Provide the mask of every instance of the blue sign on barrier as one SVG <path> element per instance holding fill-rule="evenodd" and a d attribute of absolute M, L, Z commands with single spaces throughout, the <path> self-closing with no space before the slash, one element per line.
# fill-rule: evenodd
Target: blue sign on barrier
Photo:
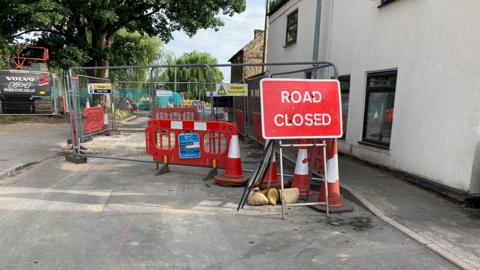
<path fill-rule="evenodd" d="M 201 151 L 200 150 L 200 138 L 198 133 L 183 133 L 185 134 L 180 134 L 178 139 L 179 143 L 179 157 L 183 159 L 194 158 L 200 158 Z"/>

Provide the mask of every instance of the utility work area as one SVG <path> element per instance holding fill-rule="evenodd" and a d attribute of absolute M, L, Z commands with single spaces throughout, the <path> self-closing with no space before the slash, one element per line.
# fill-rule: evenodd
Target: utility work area
<path fill-rule="evenodd" d="M 0 39 L 0 270 L 113 269 L 214 269 L 248 270 L 331 269 L 376 270 L 391 269 L 480 270 L 480 107 L 475 78 L 478 71 L 475 55 L 480 31 L 469 26 L 480 24 L 480 1 L 429 1 L 383 0 L 359 1 L 337 0 L 228 0 L 191 1 L 163 0 L 110 1 L 9 0 L 1 4 Z"/>
<path fill-rule="evenodd" d="M 51 158 L 14 177 L 3 178 L 0 199 L 2 203 L 2 230 L 8 232 L 3 238 L 1 268 L 33 268 L 48 269 L 65 267 L 72 269 L 98 268 L 129 269 L 133 268 L 188 269 L 250 269 L 262 264 L 264 269 L 305 269 L 320 268 L 343 269 L 346 263 L 360 269 L 393 268 L 400 264 L 409 268 L 456 269 L 455 265 L 378 218 L 352 197 L 342 195 L 336 139 L 342 136 L 340 89 L 334 64 L 326 62 L 259 65 L 267 74 L 241 82 L 243 91 L 236 90 L 230 97 L 227 91 L 219 96 L 216 84 L 204 83 L 207 95 L 198 97 L 197 106 L 161 106 L 161 99 L 175 97 L 175 91 L 164 89 L 169 82 L 153 81 L 167 73 L 201 69 L 234 68 L 230 65 L 193 65 L 138 67 L 109 67 L 111 75 L 123 70 L 144 69 L 154 75 L 136 89 L 129 88 L 128 93 L 122 93 L 122 86 L 130 82 L 102 79 L 91 75 L 104 68 L 73 68 L 68 71 L 67 87 L 70 112 L 70 135 L 65 146 L 66 156 Z M 119 98 L 121 94 L 148 101 L 151 109 L 137 109 L 128 119 L 118 119 Z M 306 116 L 314 114 L 328 115 L 329 125 L 310 125 L 308 121 L 291 125 L 278 125 L 279 114 L 295 118 L 298 112 Z M 327 78 L 323 80 L 295 79 L 295 75 L 307 69 Z M 23 244 L 30 246 L 27 253 L 15 247 Z M 259 91 L 259 97 L 248 96 L 248 91 Z M 257 115 L 261 116 L 253 121 L 243 113 Z M 404 256 L 413 258 L 405 263 Z"/>

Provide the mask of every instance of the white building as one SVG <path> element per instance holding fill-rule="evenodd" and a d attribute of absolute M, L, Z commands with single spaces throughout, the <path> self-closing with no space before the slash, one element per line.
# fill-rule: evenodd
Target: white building
<path fill-rule="evenodd" d="M 480 115 L 480 46 L 480 1 L 426 0 L 279 0 L 270 12 L 267 51 L 267 62 L 300 61 L 312 61 L 315 56 L 315 20 L 319 14 L 318 59 L 332 61 L 338 68 L 342 84 L 345 122 L 345 139 L 339 140 L 341 152 L 379 165 L 410 174 L 428 186 L 463 198 L 480 196 Z"/>

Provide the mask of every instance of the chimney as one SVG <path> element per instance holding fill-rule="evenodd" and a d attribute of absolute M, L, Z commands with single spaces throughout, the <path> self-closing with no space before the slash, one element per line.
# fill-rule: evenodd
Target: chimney
<path fill-rule="evenodd" d="M 255 29 L 254 32 L 254 39 L 255 39 L 259 36 L 264 33 L 264 30 L 259 29 Z"/>

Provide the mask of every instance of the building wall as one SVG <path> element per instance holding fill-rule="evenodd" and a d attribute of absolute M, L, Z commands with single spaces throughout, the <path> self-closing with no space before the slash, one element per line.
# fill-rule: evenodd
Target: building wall
<path fill-rule="evenodd" d="M 307 61 L 311 61 L 313 54 L 313 39 L 314 31 L 315 9 L 315 0 L 291 0 L 269 17 L 269 30 L 267 54 L 267 62 L 284 62 Z M 298 27 L 297 40 L 296 44 L 285 46 L 286 40 L 286 33 L 287 15 L 296 10 L 298 8 Z"/>
<path fill-rule="evenodd" d="M 348 127 L 345 140 L 339 144 L 342 151 L 368 161 L 420 176 L 450 187 L 473 193 L 480 192 L 479 172 L 480 154 L 479 140 L 480 134 L 480 93 L 476 79 L 480 73 L 477 57 L 480 47 L 480 1 L 424 0 L 399 0 L 378 9 L 379 1 L 337 0 L 323 0 L 320 42 L 320 59 L 330 60 L 336 64 L 341 75 L 351 75 Z M 291 1 L 272 16 L 270 28 L 268 50 L 269 61 L 284 60 L 311 60 L 313 39 L 315 0 Z M 359 144 L 362 138 L 365 103 L 366 73 L 379 70 L 398 69 L 392 136 L 389 150 Z M 284 37 L 286 14 L 279 11 L 292 9 L 293 5 L 299 7 L 299 41 L 290 48 L 283 48 L 274 42 Z"/>
<path fill-rule="evenodd" d="M 264 32 L 260 30 L 254 30 L 254 39 L 246 45 L 239 51 L 229 60 L 231 63 L 235 63 L 256 64 L 263 63 L 264 37 Z M 245 67 L 232 67 L 231 72 L 231 82 L 240 82 L 244 79 L 253 76 L 262 72 L 262 66 L 247 66 Z"/>
<path fill-rule="evenodd" d="M 247 44 L 243 49 L 244 54 L 243 59 L 244 63 L 248 63 L 253 64 L 263 63 L 264 38 L 264 33 L 256 31 L 254 40 Z M 244 69 L 243 77 L 246 78 L 253 76 L 262 72 L 262 66 L 252 66 L 246 67 Z"/>
<path fill-rule="evenodd" d="M 234 83 L 239 82 L 244 78 L 243 75 L 243 67 L 232 67 L 231 70 L 231 83 Z M 243 50 L 241 50 L 230 59 L 230 62 L 233 63 L 243 63 L 244 56 L 243 55 Z"/>

